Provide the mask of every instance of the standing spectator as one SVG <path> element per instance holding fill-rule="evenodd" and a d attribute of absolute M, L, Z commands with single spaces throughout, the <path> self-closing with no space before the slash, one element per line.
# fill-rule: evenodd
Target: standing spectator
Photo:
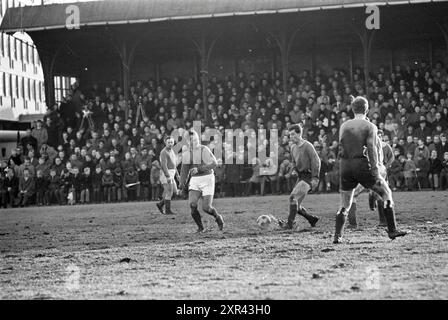
<path fill-rule="evenodd" d="M 389 178 L 389 183 L 393 191 L 395 191 L 398 189 L 402 188 L 403 184 L 403 167 L 405 160 L 404 156 L 402 155 L 398 155 L 400 156 L 395 157 L 394 161 L 393 161 L 389 170 L 388 176 Z"/>
<path fill-rule="evenodd" d="M 74 172 L 70 175 L 69 180 L 69 192 L 73 192 L 73 204 L 75 204 L 79 201 L 80 197 L 82 181 L 82 176 L 81 176 L 79 168 L 75 166 L 72 170 Z"/>
<path fill-rule="evenodd" d="M 220 191 L 216 191 L 217 197 L 224 197 L 224 187 L 225 171 L 225 167 L 222 162 L 222 159 L 218 159 L 217 161 L 218 163 L 217 167 L 215 169 L 215 178 L 216 176 L 215 185 L 215 190 L 219 190 Z"/>
<path fill-rule="evenodd" d="M 36 150 L 40 150 L 40 149 L 42 145 L 47 143 L 48 139 L 48 134 L 46 128 L 43 127 L 43 124 L 41 120 L 38 120 L 36 124 L 36 128 L 33 129 L 31 134 L 37 141 L 37 146 Z"/>
<path fill-rule="evenodd" d="M 82 174 L 80 184 L 80 203 L 82 204 L 86 204 L 90 203 L 90 196 L 92 193 L 91 188 L 92 190 L 92 178 L 91 171 L 90 167 L 85 167 Z"/>
<path fill-rule="evenodd" d="M 444 190 L 447 188 L 448 184 L 448 152 L 445 152 L 444 155 L 442 163 L 441 180 L 440 178 L 441 183 L 441 187 L 443 191 Z"/>
<path fill-rule="evenodd" d="M 150 178 L 151 188 L 152 201 L 158 201 L 161 191 L 161 184 L 160 180 L 161 168 L 160 164 L 158 160 L 156 160 L 152 162 Z"/>
<path fill-rule="evenodd" d="M 436 190 L 439 189 L 439 181 L 442 169 L 442 163 L 440 159 L 438 158 L 437 151 L 433 150 L 430 157 L 429 162 L 430 163 L 429 170 L 429 177 L 428 175 L 429 181 L 429 185 L 432 190 Z"/>
<path fill-rule="evenodd" d="M 123 187 L 123 198 L 127 201 L 131 200 L 132 201 L 136 201 L 140 196 L 140 192 L 139 177 L 136 171 L 132 167 L 127 170 L 124 176 Z"/>
<path fill-rule="evenodd" d="M 414 187 L 415 183 L 416 173 L 417 168 L 413 160 L 412 159 L 412 154 L 408 153 L 407 158 L 404 163 L 403 167 L 403 171 L 405 182 L 406 191 L 412 191 Z"/>
<path fill-rule="evenodd" d="M 123 195 L 124 192 L 123 187 L 123 178 L 122 171 L 120 167 L 115 167 L 114 171 L 113 172 L 113 180 L 112 197 L 112 201 L 120 201 L 124 198 Z M 110 168 L 111 170 L 112 172 L 112 168 Z"/>
<path fill-rule="evenodd" d="M 224 172 L 225 181 L 226 185 L 226 190 L 229 192 L 226 192 L 226 196 L 234 197 L 240 195 L 242 190 L 240 190 L 241 182 L 241 176 L 242 164 L 237 164 L 235 155 L 231 152 L 226 158 Z"/>
<path fill-rule="evenodd" d="M 102 176 L 102 177 L 103 199 L 109 203 L 111 202 L 114 189 L 114 177 L 110 169 L 111 168 L 106 168 L 105 172 Z"/>
<path fill-rule="evenodd" d="M 102 199 L 102 194 L 101 190 L 102 186 L 102 170 L 100 165 L 95 166 L 95 171 L 92 176 L 92 182 L 93 196 L 92 198 L 93 202 L 97 203 L 101 203 Z"/>
<path fill-rule="evenodd" d="M 424 158 L 419 154 L 414 161 L 416 168 L 418 182 L 420 183 L 421 188 L 427 188 L 429 183 L 428 178 L 430 166 L 429 160 L 428 160 Z"/>
<path fill-rule="evenodd" d="M 21 138 L 21 144 L 22 148 L 24 151 L 28 150 L 28 145 L 31 145 L 34 150 L 38 150 L 38 142 L 36 138 L 32 135 L 32 130 L 29 128 L 28 128 L 24 137 Z M 27 152 L 24 154 L 27 155 Z"/>
<path fill-rule="evenodd" d="M 20 207 L 24 207 L 31 203 L 30 202 L 35 193 L 35 182 L 34 177 L 30 175 L 30 172 L 28 168 L 23 169 L 23 176 L 19 179 L 19 183 L 18 196 L 17 203 Z"/>
<path fill-rule="evenodd" d="M 37 170 L 36 173 L 35 185 L 36 189 L 36 204 L 39 206 L 45 205 L 49 205 L 48 194 L 48 190 L 49 182 L 42 170 Z"/>
<path fill-rule="evenodd" d="M 4 208 L 8 208 L 7 207 L 8 202 L 12 208 L 15 204 L 15 200 L 17 195 L 19 184 L 19 180 L 15 174 L 14 170 L 10 168 L 7 171 L 5 179 L 3 180 L 2 197 L 2 204 Z"/>
<path fill-rule="evenodd" d="M 69 169 L 65 169 L 61 172 L 60 183 L 60 193 L 62 197 L 61 198 L 62 203 L 65 204 L 67 200 L 68 195 L 71 187 L 70 186 L 70 171 Z"/>
<path fill-rule="evenodd" d="M 151 185 L 150 181 L 151 175 L 151 170 L 148 166 L 146 162 L 142 162 L 140 165 L 140 170 L 138 173 L 138 180 L 140 183 L 140 200 L 143 201 L 148 201 L 150 197 L 151 189 Z"/>
<path fill-rule="evenodd" d="M 61 181 L 60 177 L 56 173 L 56 169 L 52 168 L 54 169 L 50 169 L 50 175 L 48 179 L 48 201 L 50 205 L 55 198 L 56 202 L 60 205 L 62 205 L 62 200 L 64 196 L 64 195 L 61 191 Z"/>

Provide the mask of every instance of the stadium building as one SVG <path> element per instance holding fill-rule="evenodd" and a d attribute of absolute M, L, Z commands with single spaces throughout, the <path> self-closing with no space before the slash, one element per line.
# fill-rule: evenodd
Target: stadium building
<path fill-rule="evenodd" d="M 363 70 L 363 77 L 367 82 L 369 71 L 383 67 L 386 73 L 396 65 L 425 61 L 430 67 L 437 61 L 447 62 L 448 30 L 446 14 L 448 5 L 445 1 L 386 1 L 332 0 L 328 1 L 294 0 L 267 1 L 214 0 L 168 1 L 160 0 L 136 1 L 110 0 L 30 6 L 9 9 L 1 24 L 1 30 L 9 34 L 26 31 L 34 41 L 42 63 L 45 82 L 45 101 L 51 106 L 57 98 L 54 77 L 60 75 L 79 80 L 81 88 L 91 88 L 93 84 L 103 85 L 113 79 L 122 87 L 126 101 L 131 83 L 140 80 L 170 78 L 175 75 L 188 77 L 192 75 L 205 82 L 212 77 L 236 77 L 241 70 L 246 74 L 268 72 L 273 75 L 277 72 L 282 74 L 284 88 L 286 92 L 289 71 L 309 70 L 312 77 L 321 70 L 329 74 L 335 66 L 345 68 L 351 76 L 357 68 Z M 365 10 L 371 3 L 379 9 L 379 26 L 369 29 L 365 26 L 371 13 Z M 204 100 L 207 91 L 204 85 Z"/>
<path fill-rule="evenodd" d="M 38 53 L 31 39 L 26 34 L 19 32 L 9 34 L 1 32 L 0 35 L 0 128 L 4 130 L 23 128 L 33 119 L 40 116 L 46 111 L 44 89 L 43 74 Z M 1 0 L 0 5 L 0 22 L 4 17 L 7 10 L 12 7 L 21 7 L 26 4 L 32 2 L 13 0 Z"/>
<path fill-rule="evenodd" d="M 420 0 L 415 1 L 303 0 L 262 1 L 218 0 L 138 0 L 128 1 L 122 0 L 69 2 L 65 1 L 30 1 L 29 5 L 23 6 L 24 2 L 2 0 L 0 93 L 1 117 L 4 129 L 17 129 L 19 123 L 35 115 L 41 118 L 46 106 L 53 107 L 69 92 L 71 85 L 77 82 L 83 92 L 89 92 L 94 85 L 104 87 L 113 83 L 120 93 L 119 100 L 129 109 L 130 89 L 139 79 L 145 82 L 151 79 L 159 84 L 161 80 L 175 77 L 192 78 L 202 84 L 202 101 L 208 101 L 208 83 L 217 79 L 237 79 L 238 74 L 253 75 L 269 74 L 271 79 L 280 78 L 285 100 L 289 92 L 290 74 L 308 70 L 310 78 L 321 74 L 331 75 L 334 68 L 342 68 L 351 79 L 363 83 L 364 94 L 368 94 L 370 73 L 379 69 L 387 75 L 395 66 L 425 63 L 430 71 L 437 62 L 448 63 L 448 3 L 444 1 Z M 17 35 L 25 33 L 34 45 L 20 40 Z M 207 104 L 203 104 L 203 115 L 207 117 Z"/>

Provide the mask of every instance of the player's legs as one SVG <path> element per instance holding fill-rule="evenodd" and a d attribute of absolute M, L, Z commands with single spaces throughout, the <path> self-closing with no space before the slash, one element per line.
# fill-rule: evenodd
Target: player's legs
<path fill-rule="evenodd" d="M 217 223 L 220 230 L 222 230 L 224 225 L 224 222 L 222 217 L 212 205 L 213 199 L 213 195 L 204 195 L 202 199 L 202 209 L 208 214 L 214 217 Z"/>
<path fill-rule="evenodd" d="M 201 216 L 198 210 L 198 202 L 201 196 L 202 195 L 200 191 L 194 190 L 189 190 L 189 195 L 188 193 L 189 198 L 188 201 L 190 208 L 192 217 L 196 224 L 197 224 L 198 228 L 197 232 L 202 232 L 204 229 L 201 218 Z"/>
<path fill-rule="evenodd" d="M 164 200 L 165 210 L 165 214 L 173 214 L 175 213 L 171 211 L 171 200 L 173 195 L 174 189 L 174 183 L 168 183 L 164 185 Z"/>
<path fill-rule="evenodd" d="M 340 205 L 336 215 L 336 220 L 334 240 L 333 243 L 337 243 L 341 242 L 343 233 L 344 226 L 347 218 L 348 213 L 352 204 L 355 189 L 349 190 L 340 190 Z"/>
<path fill-rule="evenodd" d="M 163 208 L 165 204 L 165 200 L 168 194 L 169 190 L 169 185 L 168 183 L 164 183 L 162 184 L 163 190 L 162 195 L 162 199 L 157 203 L 156 204 L 157 207 L 162 214 L 164 214 Z"/>
<path fill-rule="evenodd" d="M 383 209 L 385 219 L 387 224 L 389 238 L 394 239 L 397 237 L 403 236 L 408 233 L 404 231 L 397 230 L 396 225 L 395 215 L 394 208 L 394 204 L 392 196 L 392 191 L 387 183 L 384 178 L 380 177 L 372 187 L 371 189 L 375 192 L 382 198 L 384 211 Z"/>
<path fill-rule="evenodd" d="M 358 184 L 355 189 L 353 195 L 352 202 L 349 210 L 348 211 L 348 216 L 349 226 L 353 228 L 357 228 L 357 200 L 358 196 L 366 189 L 360 184 Z"/>
<path fill-rule="evenodd" d="M 306 195 L 310 189 L 310 185 L 303 180 L 299 179 L 296 184 L 291 193 L 289 197 L 289 212 L 288 219 L 285 224 L 284 221 L 280 221 L 282 228 L 287 229 L 292 229 L 295 219 L 297 213 L 301 215 L 307 219 L 313 228 L 319 219 L 318 217 L 308 214 L 305 208 L 301 206 L 301 202 L 302 203 Z"/>

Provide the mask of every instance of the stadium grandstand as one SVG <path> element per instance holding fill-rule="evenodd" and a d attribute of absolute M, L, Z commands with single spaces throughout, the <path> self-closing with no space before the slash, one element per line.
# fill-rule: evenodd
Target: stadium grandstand
<path fill-rule="evenodd" d="M 340 124 L 353 115 L 350 105 L 350 95 L 365 95 L 370 103 L 369 117 L 383 132 L 384 141 L 391 144 L 395 158 L 388 166 L 393 190 L 439 189 L 448 187 L 448 146 L 446 140 L 448 116 L 447 92 L 448 34 L 448 1 L 435 1 L 281 0 L 277 1 L 205 0 L 138 0 L 132 1 L 112 0 L 68 3 L 36 4 L 7 10 L 0 27 L 7 35 L 23 31 L 32 39 L 41 61 L 45 86 L 45 102 L 48 109 L 42 121 L 37 121 L 0 165 L 10 173 L 3 180 L 21 179 L 26 168 L 35 181 L 31 199 L 17 201 L 15 193 L 2 190 L 2 205 L 63 204 L 69 193 L 74 194 L 75 202 L 104 202 L 128 200 L 155 200 L 160 197 L 159 166 L 157 160 L 165 137 L 175 128 L 190 128 L 194 120 L 202 121 L 203 129 L 279 129 L 279 166 L 275 175 L 259 176 L 257 168 L 264 165 L 255 159 L 246 159 L 245 165 L 223 165 L 216 171 L 218 196 L 229 196 L 289 192 L 293 181 L 287 130 L 292 123 L 303 123 L 305 137 L 315 145 L 322 160 L 319 192 L 338 191 L 338 131 Z M 379 8 L 379 28 L 366 29 L 367 8 L 370 4 Z M 125 186 L 137 182 L 133 199 Z M 86 199 L 86 189 L 91 196 Z"/>

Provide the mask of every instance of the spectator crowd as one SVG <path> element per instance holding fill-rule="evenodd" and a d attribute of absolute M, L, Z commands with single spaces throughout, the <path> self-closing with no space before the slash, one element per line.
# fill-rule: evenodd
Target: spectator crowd
<path fill-rule="evenodd" d="M 391 145 L 393 153 L 386 163 L 392 190 L 445 189 L 448 185 L 448 107 L 447 70 L 440 61 L 432 69 L 424 61 L 407 67 L 395 66 L 392 71 L 382 67 L 370 74 L 368 91 L 364 86 L 364 72 L 358 68 L 349 76 L 344 70 L 334 69 L 332 74 L 324 74 L 317 69 L 313 77 L 308 71 L 289 75 L 285 93 L 279 71 L 272 75 L 266 72 L 259 75 L 239 73 L 235 79 L 211 77 L 206 88 L 207 99 L 204 103 L 201 84 L 192 77 L 184 80 L 179 78 L 143 81 L 138 81 L 130 88 L 129 101 L 125 101 L 122 88 L 114 81 L 102 89 L 97 85 L 82 90 L 76 82 L 64 100 L 50 108 L 42 121 L 37 121 L 27 131 L 9 157 L 0 163 L 0 195 L 2 207 L 13 206 L 114 202 L 119 201 L 155 201 L 161 197 L 160 170 L 159 156 L 165 138 L 175 129 L 190 129 L 195 121 L 200 121 L 202 131 L 212 128 L 223 133 L 225 129 L 257 130 L 266 129 L 268 133 L 257 152 L 274 152 L 269 145 L 269 130 L 278 129 L 279 142 L 273 146 L 278 153 L 278 164 L 269 175 L 263 175 L 259 168 L 273 165 L 256 156 L 250 160 L 247 150 L 251 142 L 247 137 L 241 149 L 223 155 L 216 170 L 216 196 L 235 196 L 270 193 L 274 194 L 289 193 L 296 181 L 290 155 L 288 129 L 292 124 L 302 123 L 304 137 L 313 143 L 322 161 L 318 192 L 339 191 L 338 131 L 341 124 L 354 116 L 350 104 L 350 95 L 367 97 L 370 103 L 369 118 L 381 130 L 383 143 Z M 237 164 L 236 159 L 244 156 L 244 164 Z M 211 139 L 210 146 L 216 148 L 215 140 Z"/>

